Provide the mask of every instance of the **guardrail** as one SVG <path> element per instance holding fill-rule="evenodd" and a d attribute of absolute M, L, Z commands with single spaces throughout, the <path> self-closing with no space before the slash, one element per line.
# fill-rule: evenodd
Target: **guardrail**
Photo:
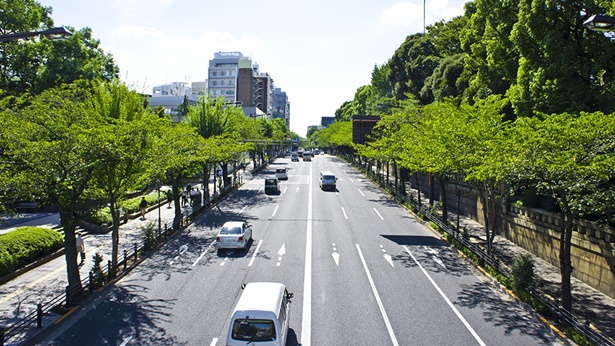
<path fill-rule="evenodd" d="M 97 274 L 90 271 L 89 276 L 81 280 L 80 285 L 67 286 L 64 293 L 56 296 L 44 302 L 38 303 L 36 309 L 6 328 L 0 327 L 0 346 L 5 344 L 8 340 L 21 339 L 18 343 L 27 342 L 26 331 L 36 325 L 37 329 L 43 327 L 43 316 L 55 309 L 62 306 L 65 308 L 77 305 L 96 290 L 128 272 L 138 264 L 143 255 L 165 241 L 172 234 L 189 225 L 194 218 L 206 210 L 210 208 L 222 198 L 227 195 L 239 185 L 231 184 L 218 191 L 216 195 L 207 199 L 199 206 L 183 213 L 181 219 L 173 221 L 171 228 L 166 222 L 163 227 L 157 229 L 153 238 L 145 237 L 139 242 L 134 243 L 130 250 L 125 250 L 115 269 L 115 275 L 110 275 L 112 264 L 110 260 L 105 265 L 101 266 L 101 271 Z M 164 205 L 167 201 L 161 201 L 157 207 Z"/>
<path fill-rule="evenodd" d="M 512 277 L 512 273 L 497 257 L 488 255 L 485 249 L 465 238 L 462 232 L 454 226 L 443 222 L 439 216 L 432 214 L 431 210 L 425 205 L 419 203 L 412 198 L 397 191 L 393 185 L 387 183 L 382 174 L 375 173 L 358 165 L 353 160 L 348 160 L 357 168 L 372 179 L 376 183 L 390 191 L 398 198 L 404 202 L 410 205 L 423 215 L 426 219 L 438 226 L 443 231 L 474 253 L 482 262 L 487 264 L 502 274 L 508 277 Z M 531 286 L 526 290 L 530 295 L 549 309 L 551 315 L 557 323 L 561 323 L 573 327 L 577 332 L 596 345 L 615 346 L 615 343 L 609 338 L 598 331 L 592 328 L 588 322 L 583 322 L 576 316 L 559 305 L 556 300 L 545 294 L 535 287 Z"/>

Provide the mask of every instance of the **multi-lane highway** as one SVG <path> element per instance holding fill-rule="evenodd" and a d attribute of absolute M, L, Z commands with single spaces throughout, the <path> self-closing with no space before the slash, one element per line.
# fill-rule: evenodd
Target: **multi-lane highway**
<path fill-rule="evenodd" d="M 135 270 L 86 307 L 82 308 L 67 319 L 46 339 L 46 344 L 69 345 L 99 344 L 120 345 L 225 345 L 230 316 L 241 292 L 241 284 L 256 281 L 283 282 L 294 295 L 291 306 L 289 345 L 519 345 L 562 344 L 541 321 L 525 310 L 453 249 L 350 165 L 333 156 L 319 155 L 310 162 L 290 162 L 289 158 L 279 159 L 266 170 L 162 247 Z M 247 250 L 217 253 L 213 245 L 218 228 L 226 221 L 248 219 L 253 226 L 254 239 Z M 281 182 L 281 194 L 264 195 L 264 177 L 282 166 L 289 167 L 289 179 Z M 338 178 L 336 191 L 321 191 L 318 185 L 319 171 L 334 172 Z"/>

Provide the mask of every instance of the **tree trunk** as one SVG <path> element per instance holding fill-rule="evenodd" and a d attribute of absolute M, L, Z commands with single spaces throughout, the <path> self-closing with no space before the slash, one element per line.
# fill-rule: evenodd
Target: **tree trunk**
<path fill-rule="evenodd" d="M 447 180 L 441 176 L 439 176 L 440 191 L 440 195 L 442 210 L 442 221 L 446 224 L 448 220 L 448 205 L 446 195 L 447 191 L 446 188 Z"/>
<path fill-rule="evenodd" d="M 109 206 L 113 222 L 112 229 L 112 256 L 111 260 L 112 264 L 111 267 L 111 271 L 109 274 L 110 279 L 116 277 L 116 270 L 118 261 L 119 243 L 119 226 L 120 224 L 119 211 L 117 207 L 117 199 L 114 195 L 109 197 L 110 202 Z"/>
<path fill-rule="evenodd" d="M 562 228 L 560 236 L 560 253 L 561 287 L 561 300 L 562 308 L 572 313 L 571 275 L 573 269 L 571 262 L 571 243 L 573 224 L 573 215 L 568 204 L 567 198 L 564 191 L 559 191 L 560 198 L 562 206 Z"/>
<path fill-rule="evenodd" d="M 479 190 L 479 195 L 481 202 L 483 206 L 483 216 L 485 225 L 485 232 L 487 251 L 488 256 L 492 258 L 492 245 L 490 240 L 491 238 L 491 232 L 489 220 L 489 207 L 488 198 L 487 194 L 488 194 L 487 190 L 484 185 L 483 188 Z"/>
<path fill-rule="evenodd" d="M 77 262 L 78 251 L 76 247 L 75 228 L 75 219 L 72 211 L 67 211 L 62 208 L 58 208 L 60 216 L 60 220 L 64 233 L 65 259 L 67 267 L 67 276 L 68 286 L 72 289 L 82 289 L 79 270 Z"/>

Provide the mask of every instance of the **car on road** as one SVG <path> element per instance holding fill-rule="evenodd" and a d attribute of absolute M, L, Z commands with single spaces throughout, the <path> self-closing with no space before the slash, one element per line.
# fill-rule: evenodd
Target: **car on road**
<path fill-rule="evenodd" d="M 287 180 L 288 178 L 287 169 L 285 168 L 277 168 L 275 172 L 275 176 L 280 180 Z"/>
<path fill-rule="evenodd" d="M 230 221 L 223 224 L 222 228 L 220 229 L 216 238 L 216 242 L 215 246 L 217 250 L 226 249 L 246 249 L 252 238 L 252 226 L 246 221 Z"/>
<path fill-rule="evenodd" d="M 276 194 L 280 193 L 279 184 L 279 182 L 278 178 L 274 176 L 275 177 L 271 177 L 265 178 L 265 187 L 264 189 L 266 194 L 272 193 Z"/>
<path fill-rule="evenodd" d="M 322 190 L 324 190 L 328 189 L 334 191 L 336 190 L 336 186 L 337 178 L 332 172 L 326 171 L 322 171 L 321 173 L 320 171 L 319 185 Z"/>
<path fill-rule="evenodd" d="M 303 156 L 303 161 L 311 161 L 311 154 L 309 152 L 305 152 Z"/>
<path fill-rule="evenodd" d="M 297 153 L 292 153 L 291 156 L 291 161 L 299 161 L 299 157 Z"/>

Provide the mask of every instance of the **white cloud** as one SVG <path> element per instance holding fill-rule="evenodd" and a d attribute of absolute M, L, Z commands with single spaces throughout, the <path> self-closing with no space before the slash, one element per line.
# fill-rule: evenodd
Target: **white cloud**
<path fill-rule="evenodd" d="M 423 10 L 422 6 L 413 3 L 405 2 L 401 2 L 392 6 L 384 11 L 380 17 L 378 21 L 382 24 L 391 25 L 400 25 L 406 27 L 412 26 L 416 26 L 417 21 L 422 22 L 422 17 Z"/>

